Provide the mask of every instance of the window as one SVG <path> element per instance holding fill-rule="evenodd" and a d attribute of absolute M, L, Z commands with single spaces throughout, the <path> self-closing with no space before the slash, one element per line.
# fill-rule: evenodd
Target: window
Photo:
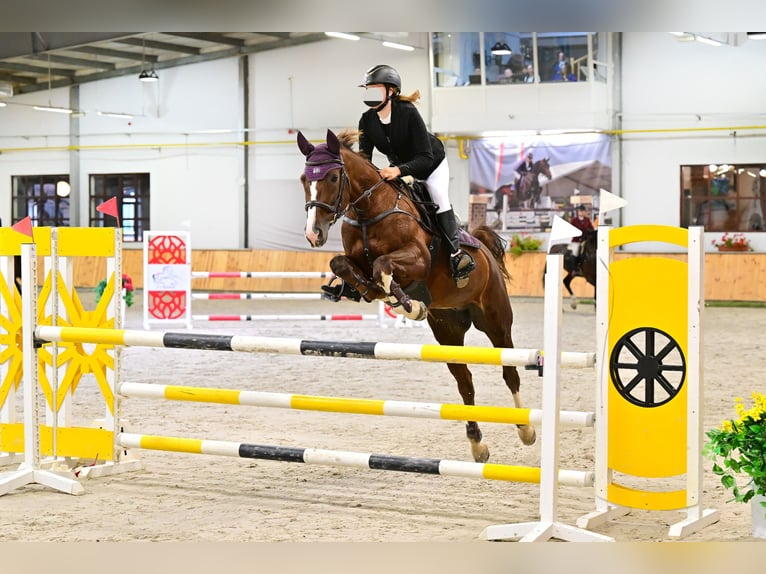
<path fill-rule="evenodd" d="M 432 34 L 432 44 L 434 79 L 434 87 L 449 87 L 481 84 L 481 62 L 479 38 L 479 32 L 463 32 L 457 33 L 437 32 Z"/>
<path fill-rule="evenodd" d="M 533 56 L 533 38 L 531 33 L 502 33 L 484 32 L 484 50 L 486 81 L 491 84 L 525 83 L 524 78 L 528 71 L 528 66 L 532 67 L 529 71 L 533 78 L 534 61 Z"/>
<path fill-rule="evenodd" d="M 545 32 L 531 33 L 509 32 L 464 32 L 460 33 L 434 32 L 431 36 L 431 44 L 433 68 L 433 85 L 437 88 L 463 86 L 515 84 L 536 84 L 541 82 L 582 81 L 606 82 L 609 52 L 608 47 L 609 33 L 585 32 Z"/>
<path fill-rule="evenodd" d="M 721 165 L 681 165 L 681 226 L 702 225 L 706 231 L 741 232 L 764 231 L 764 211 L 766 211 L 766 164 Z"/>
<path fill-rule="evenodd" d="M 116 198 L 118 212 L 120 219 L 119 223 L 123 229 L 123 242 L 141 242 L 143 238 L 143 232 L 149 229 L 149 201 L 150 195 L 149 173 L 139 173 L 135 174 L 116 174 L 90 175 L 89 220 L 92 227 L 115 227 L 119 224 L 114 218 L 97 211 L 96 207 L 112 198 Z"/>
<path fill-rule="evenodd" d="M 70 191 L 68 175 L 33 175 L 29 176 L 12 176 L 13 202 L 12 213 L 13 223 L 29 216 L 34 226 L 56 227 L 69 226 Z"/>
<path fill-rule="evenodd" d="M 541 82 L 580 81 L 588 80 L 588 34 L 571 32 L 537 33 L 538 57 Z"/>

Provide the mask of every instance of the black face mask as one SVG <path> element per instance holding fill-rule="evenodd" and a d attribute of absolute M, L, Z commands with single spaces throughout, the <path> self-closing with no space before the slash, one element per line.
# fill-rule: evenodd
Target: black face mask
<path fill-rule="evenodd" d="M 367 87 L 363 97 L 363 102 L 369 107 L 377 111 L 383 108 L 389 100 L 389 94 L 387 89 L 377 87 L 373 88 Z"/>

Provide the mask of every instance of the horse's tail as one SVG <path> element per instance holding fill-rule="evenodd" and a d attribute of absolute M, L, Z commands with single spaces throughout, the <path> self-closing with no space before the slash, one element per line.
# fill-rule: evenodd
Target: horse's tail
<path fill-rule="evenodd" d="M 511 277 L 505 263 L 506 241 L 489 226 L 483 225 L 472 230 L 471 234 L 484 244 L 489 250 L 496 262 L 504 278 L 510 281 Z"/>

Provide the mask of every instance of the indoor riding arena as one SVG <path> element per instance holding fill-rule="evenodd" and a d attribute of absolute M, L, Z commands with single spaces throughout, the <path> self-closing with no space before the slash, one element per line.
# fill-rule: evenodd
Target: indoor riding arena
<path fill-rule="evenodd" d="M 766 537 L 763 439 L 740 443 L 757 461 L 728 467 L 709 441 L 726 431 L 766 433 L 766 389 L 762 378 L 766 312 L 766 130 L 758 116 L 766 76 L 742 73 L 742 86 L 721 99 L 702 84 L 706 69 L 762 67 L 766 44 L 756 33 L 401 32 L 391 33 L 142 32 L 138 33 L 0 33 L 0 246 L 0 524 L 5 542 L 465 542 L 480 553 L 494 541 L 749 542 Z M 450 273 L 448 244 L 427 211 L 417 209 L 416 191 L 381 178 L 377 171 L 398 159 L 375 149 L 370 163 L 342 143 L 368 108 L 359 83 L 379 63 L 395 68 L 403 96 L 421 90 L 417 111 L 444 151 L 451 203 L 476 266 L 462 288 Z M 581 242 L 580 211 L 596 231 L 592 249 Z M 321 67 L 308 62 L 333 62 L 332 90 Z"/>

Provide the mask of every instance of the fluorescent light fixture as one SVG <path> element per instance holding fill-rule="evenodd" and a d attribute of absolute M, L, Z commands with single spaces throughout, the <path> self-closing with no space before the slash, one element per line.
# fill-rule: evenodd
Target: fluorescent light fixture
<path fill-rule="evenodd" d="M 684 32 L 670 32 L 670 34 L 671 34 L 678 37 L 682 37 L 686 35 L 688 33 Z"/>
<path fill-rule="evenodd" d="M 4 102 L 0 102 L 0 107 L 6 107 L 7 104 Z"/>
<path fill-rule="evenodd" d="M 340 32 L 325 32 L 325 36 L 336 38 L 349 40 L 356 41 L 360 40 L 360 36 L 352 34 Z"/>
<path fill-rule="evenodd" d="M 157 82 L 159 79 L 157 73 L 153 70 L 150 71 L 144 70 L 139 74 L 139 80 L 143 82 Z"/>
<path fill-rule="evenodd" d="M 125 113 L 106 112 L 98 111 L 96 115 L 103 117 L 119 118 L 126 119 L 133 119 L 133 115 Z"/>
<path fill-rule="evenodd" d="M 386 47 L 407 51 L 413 51 L 416 49 L 412 46 L 393 42 L 386 41 L 382 41 L 382 45 Z"/>
<path fill-rule="evenodd" d="M 63 108 L 47 106 L 34 106 L 34 109 L 38 111 L 42 111 L 67 114 L 72 114 L 74 110 L 67 108 Z"/>
<path fill-rule="evenodd" d="M 717 40 L 712 39 L 704 36 L 699 35 L 695 35 L 695 40 L 701 43 L 703 43 L 709 45 L 718 47 L 723 45 L 723 43 Z"/>
<path fill-rule="evenodd" d="M 747 36 L 749 39 L 756 40 L 766 40 L 766 32 L 747 32 Z"/>
<path fill-rule="evenodd" d="M 491 54 L 496 56 L 507 55 L 511 55 L 512 51 L 507 43 L 502 43 L 498 41 L 494 45 L 491 50 Z"/>

